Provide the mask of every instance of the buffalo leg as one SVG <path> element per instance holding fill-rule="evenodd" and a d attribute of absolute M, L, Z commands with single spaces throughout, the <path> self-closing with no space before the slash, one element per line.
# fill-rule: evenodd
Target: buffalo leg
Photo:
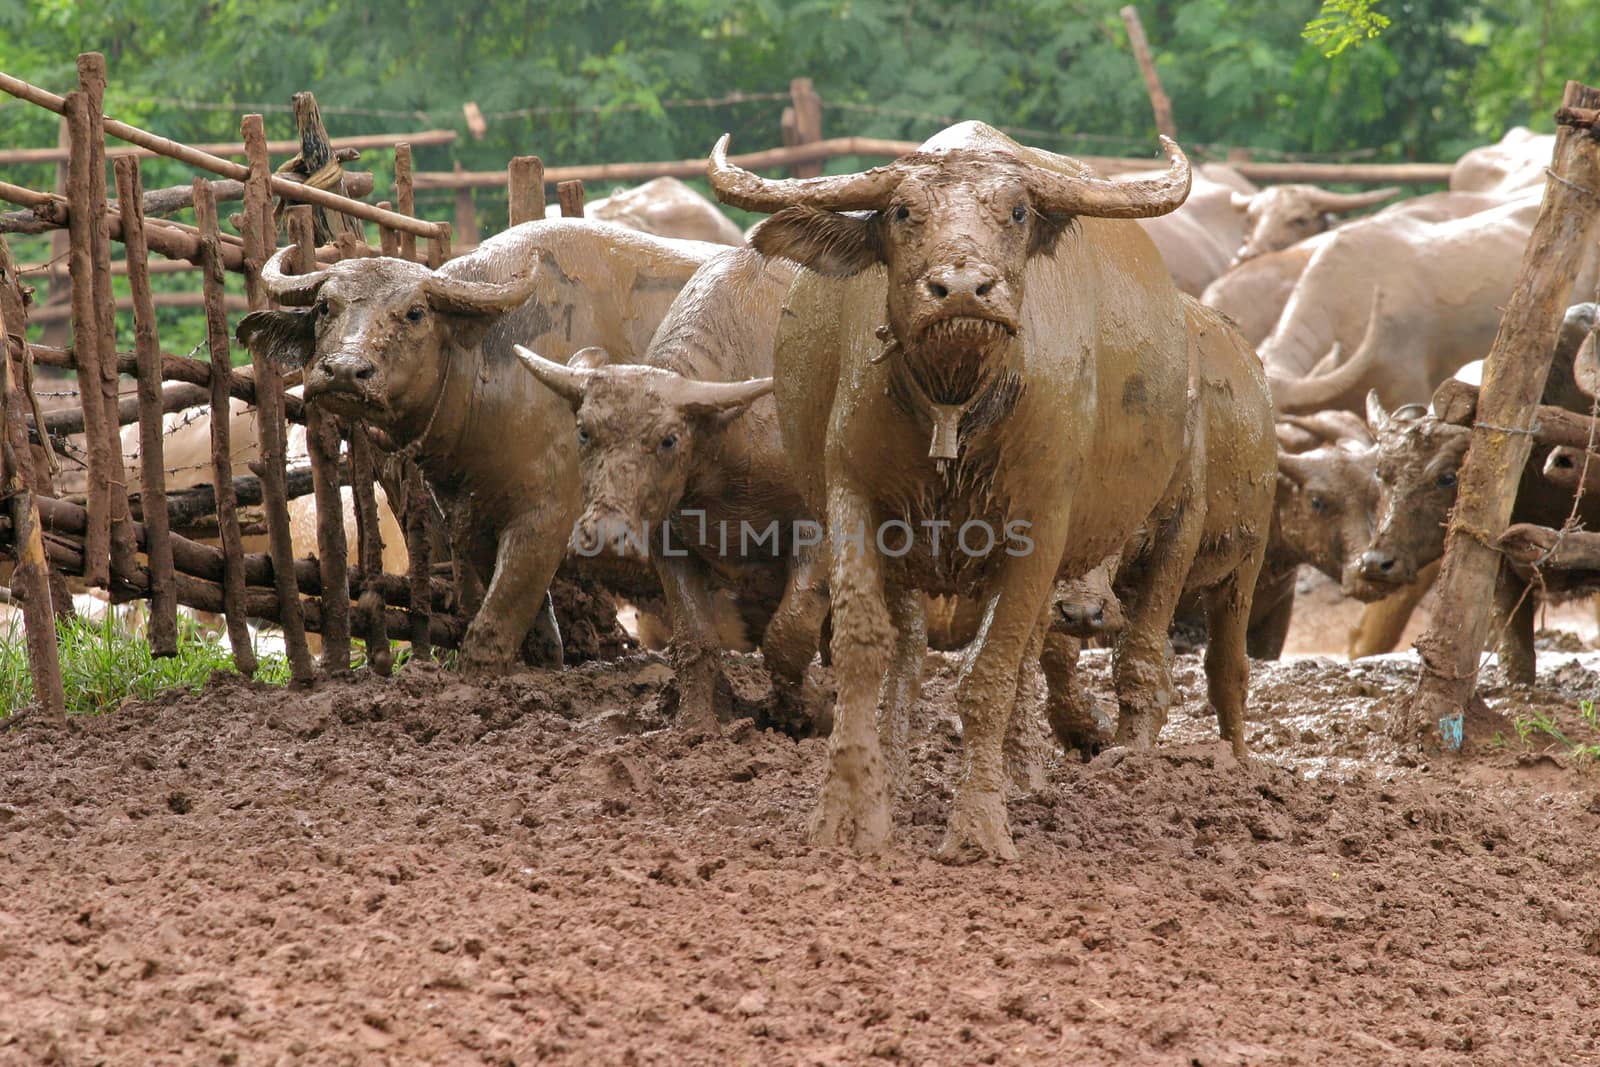
<path fill-rule="evenodd" d="M 715 701 L 720 664 L 719 650 L 711 607 L 711 590 L 704 564 L 696 557 L 657 557 L 655 563 L 666 600 L 672 631 L 669 653 L 679 697 L 678 727 L 691 736 L 715 735 L 718 723 Z"/>
<path fill-rule="evenodd" d="M 1411 585 L 1364 607 L 1356 630 L 1352 633 L 1348 649 L 1349 658 L 1353 660 L 1368 656 L 1384 654 L 1395 650 L 1416 607 L 1431 588 L 1438 573 L 1441 561 L 1436 560 L 1420 570 Z"/>
<path fill-rule="evenodd" d="M 909 725 L 912 712 L 921 695 L 922 668 L 927 648 L 927 631 L 925 599 L 920 590 L 901 588 L 888 596 L 890 619 L 896 633 L 892 655 L 880 698 L 878 731 L 889 768 L 892 789 L 903 789 L 909 781 Z"/>
<path fill-rule="evenodd" d="M 1068 753 L 1077 750 L 1086 761 L 1099 751 L 1108 739 L 1095 719 L 1093 700 L 1077 672 L 1081 643 L 1080 639 L 1061 632 L 1048 631 L 1044 636 L 1040 660 L 1047 685 L 1046 716 L 1058 741 Z"/>
<path fill-rule="evenodd" d="M 481 605 L 463 639 L 461 658 L 462 674 L 472 679 L 508 673 L 524 640 L 539 615 L 548 609 L 547 591 L 565 547 L 558 539 L 550 537 L 544 523 L 527 518 L 504 529 L 499 540 L 493 574 Z"/>
<path fill-rule="evenodd" d="M 1167 633 L 1188 571 L 1195 556 L 1203 526 L 1203 502 L 1193 499 L 1182 503 L 1157 532 L 1153 550 L 1128 606 L 1129 624 L 1115 647 L 1113 674 L 1120 712 L 1114 740 L 1121 745 L 1148 747 L 1155 743 L 1174 697 L 1169 665 Z"/>
<path fill-rule="evenodd" d="M 828 522 L 831 543 L 832 649 L 837 688 L 834 720 L 828 746 L 828 763 L 809 835 L 815 844 L 849 847 L 865 853 L 885 848 L 890 836 L 889 782 L 877 726 L 878 700 L 894 642 L 894 632 L 887 609 L 882 562 L 869 535 L 862 541 L 841 540 L 838 531 L 873 530 L 871 510 L 863 496 L 837 483 L 828 491 Z"/>
<path fill-rule="evenodd" d="M 1046 743 L 1041 731 L 1040 706 L 1040 691 L 1042 686 L 1041 653 L 1053 612 L 1053 603 L 1047 600 L 1044 611 L 1025 648 L 1018 669 L 1011 713 L 1004 739 L 1004 752 L 1007 771 L 1012 784 L 1022 793 L 1032 793 L 1043 787 L 1045 779 Z"/>
<path fill-rule="evenodd" d="M 1297 568 L 1292 568 L 1285 573 L 1269 576 L 1264 571 L 1258 581 L 1252 601 L 1252 615 L 1247 634 L 1247 649 L 1249 658 L 1276 661 L 1281 657 L 1292 619 L 1294 605 Z"/>
<path fill-rule="evenodd" d="M 1217 719 L 1222 739 L 1230 743 L 1234 756 L 1242 760 L 1247 754 L 1244 723 L 1244 713 L 1248 690 L 1249 664 L 1247 652 L 1247 633 L 1252 593 L 1263 555 L 1258 548 L 1254 555 L 1207 596 L 1208 634 L 1205 664 L 1209 699 Z"/>
<path fill-rule="evenodd" d="M 1012 711 L 1020 663 L 1049 598 L 1052 584 L 1064 548 L 1066 516 L 1059 516 L 1057 529 L 1037 524 L 1030 532 L 1036 545 L 1032 554 L 1007 560 L 998 578 L 975 649 L 969 655 L 957 690 L 957 707 L 963 725 L 963 770 L 938 856 L 948 862 L 969 862 L 987 857 L 1010 861 L 1018 856 L 1009 829 L 1005 803 L 1004 740 Z"/>
<path fill-rule="evenodd" d="M 766 629 L 761 646 L 764 661 L 771 676 L 779 706 L 784 709 L 786 718 L 808 727 L 819 718 L 805 709 L 802 693 L 806 668 L 817 651 L 823 620 L 829 608 L 821 554 L 812 547 L 801 550 L 792 562 L 786 581 L 784 596 Z"/>
<path fill-rule="evenodd" d="M 1496 586 L 1497 611 L 1503 628 L 1498 647 L 1502 675 L 1508 684 L 1533 685 L 1536 677 L 1536 655 L 1534 645 L 1534 629 L 1539 598 L 1533 589 L 1504 569 Z"/>

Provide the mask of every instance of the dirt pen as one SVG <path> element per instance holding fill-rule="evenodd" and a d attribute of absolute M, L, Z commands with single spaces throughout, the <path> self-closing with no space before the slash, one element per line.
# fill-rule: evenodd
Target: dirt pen
<path fill-rule="evenodd" d="M 104 63 L 85 55 L 79 91 L 60 97 L 1 75 L 0 86 L 70 121 L 72 162 L 66 196 L 0 186 L 39 225 L 70 228 L 73 345 L 29 345 L 23 289 L 7 253 L 2 270 L 5 522 L 42 710 L 12 725 L 0 746 L 0 1065 L 107 1063 L 745 1063 L 1564 1064 L 1600 1061 L 1600 779 L 1580 738 L 1595 736 L 1596 660 L 1566 634 L 1545 635 L 1537 687 L 1480 687 L 1460 753 L 1394 736 L 1418 678 L 1414 656 L 1347 664 L 1312 658 L 1254 666 L 1247 732 L 1254 758 L 1241 765 L 1217 742 L 1198 656 L 1178 657 L 1173 715 L 1160 747 L 1051 764 L 1043 781 L 1010 800 L 1018 863 L 949 867 L 930 860 L 959 766 L 958 655 L 931 652 L 912 724 L 912 772 L 895 801 L 896 851 L 870 859 L 805 845 L 805 823 L 822 774 L 825 744 L 755 727 L 777 705 L 758 658 L 729 655 L 733 716 L 718 736 L 691 741 L 671 730 L 670 668 L 649 652 L 469 686 L 425 654 L 460 642 L 463 600 L 415 466 L 360 427 L 331 422 L 301 404 L 269 364 L 232 372 L 223 271 L 243 273 L 253 308 L 264 304 L 254 277 L 276 245 L 275 197 L 306 265 L 377 252 L 443 263 L 458 233 L 413 215 L 411 189 L 432 182 L 399 146 L 394 210 L 338 193 L 364 187 L 302 103 L 301 172 L 273 174 L 261 118 L 243 121 L 244 166 L 101 117 Z M 99 716 L 63 718 L 50 604 L 69 611 L 68 579 L 150 604 L 150 642 L 169 648 L 179 604 L 225 616 L 240 672 Z M 163 353 L 147 289 L 152 252 L 200 266 L 209 360 Z M 211 405 L 213 484 L 168 493 L 161 418 L 198 401 Z M 317 559 L 291 558 L 287 501 L 313 492 L 320 515 L 337 516 L 340 484 L 356 495 L 360 565 L 349 568 L 342 522 L 319 519 Z M 142 191 L 138 157 L 117 158 L 115 205 L 105 189 L 107 134 L 213 174 L 181 189 Z M 510 223 L 543 217 L 546 182 L 623 176 L 571 173 L 526 157 L 509 165 Z M 299 687 L 252 681 L 246 618 L 279 621 Z M 228 462 L 231 399 L 258 406 L 263 456 L 252 478 L 235 478 Z M 110 240 L 124 242 L 137 344 L 132 354 L 114 350 Z M 398 506 L 410 560 L 406 574 L 381 571 L 375 484 Z M 80 408 L 44 413 L 30 388 L 35 364 L 78 371 Z M 821 131 L 810 125 L 768 165 L 815 164 Z M 261 505 L 270 554 L 244 553 L 240 508 Z M 62 446 L 78 432 L 87 438 L 84 487 L 68 487 Z M 287 424 L 306 424 L 308 466 L 285 468 Z M 390 677 L 382 655 L 392 634 L 422 653 Z M 124 470 L 118 427 L 139 422 L 139 471 Z M 1085 653 L 1090 687 L 1109 691 L 1109 657 Z M 349 674 L 351 636 L 367 639 L 373 671 Z M 243 198 L 238 238 L 221 229 L 217 204 Z M 161 220 L 170 204 L 195 207 L 194 227 Z M 338 219 L 377 225 L 379 250 Z M 136 403 L 119 397 L 119 376 L 138 379 Z M 581 211 L 581 186 L 571 185 L 561 204 Z M 305 633 L 323 636 L 320 670 Z M 214 529 L 220 548 L 186 534 Z"/>

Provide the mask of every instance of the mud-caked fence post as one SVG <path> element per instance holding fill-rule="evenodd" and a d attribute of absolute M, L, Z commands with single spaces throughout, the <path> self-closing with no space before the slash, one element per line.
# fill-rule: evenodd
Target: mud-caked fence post
<path fill-rule="evenodd" d="M 1554 345 L 1578 265 L 1600 234 L 1600 144 L 1592 115 L 1600 105 L 1600 90 L 1568 81 L 1558 116 L 1558 134 L 1541 207 L 1523 258 L 1519 277 L 1484 367 L 1471 443 L 1458 475 L 1458 498 L 1451 516 L 1431 625 L 1416 641 L 1423 669 L 1407 712 L 1393 724 L 1396 733 L 1407 738 L 1432 733 L 1438 724 L 1462 714 L 1474 690 L 1492 620 L 1484 607 L 1492 602 L 1503 559 L 1496 543 L 1509 521 L 1519 484 L 1533 445 L 1533 418 L 1549 372 Z"/>

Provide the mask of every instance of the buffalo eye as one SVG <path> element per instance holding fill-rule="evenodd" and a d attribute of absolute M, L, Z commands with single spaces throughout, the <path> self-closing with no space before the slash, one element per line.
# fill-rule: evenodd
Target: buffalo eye
<path fill-rule="evenodd" d="M 1328 504 L 1325 498 L 1319 495 L 1314 495 L 1310 497 L 1309 503 L 1312 511 L 1319 514 L 1325 514 L 1329 509 Z"/>
<path fill-rule="evenodd" d="M 590 433 L 581 425 L 577 427 L 577 439 L 580 445 L 587 445 L 590 441 Z"/>
<path fill-rule="evenodd" d="M 902 205 L 896 208 L 893 215 L 895 221 L 902 222 L 909 220 L 910 216 L 910 212 L 908 207 Z"/>
<path fill-rule="evenodd" d="M 1020 224 L 1026 220 L 1026 210 L 1023 206 L 1019 205 L 1012 208 L 1011 215 L 1013 221 Z"/>
<path fill-rule="evenodd" d="M 331 314 L 331 307 L 327 299 L 322 299 L 317 302 L 315 310 L 318 317 L 325 317 Z"/>
<path fill-rule="evenodd" d="M 664 436 L 660 442 L 660 449 L 665 452 L 674 449 L 678 442 L 678 435 L 675 433 Z"/>
<path fill-rule="evenodd" d="M 405 317 L 407 321 L 414 324 L 422 321 L 426 310 L 420 305 L 414 305 L 405 312 Z"/>
<path fill-rule="evenodd" d="M 1436 480 L 1436 485 L 1440 488 L 1446 489 L 1455 487 L 1457 483 L 1457 474 L 1453 471 L 1440 474 Z"/>

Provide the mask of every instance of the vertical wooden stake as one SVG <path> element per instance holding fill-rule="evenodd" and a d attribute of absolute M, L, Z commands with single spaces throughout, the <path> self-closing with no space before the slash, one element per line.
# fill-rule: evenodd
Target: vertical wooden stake
<path fill-rule="evenodd" d="M 480 243 L 472 188 L 466 185 L 460 185 L 455 192 L 455 216 L 454 229 L 456 237 L 465 244 L 471 246 Z M 458 175 L 464 171 L 458 159 L 454 164 L 454 171 Z"/>
<path fill-rule="evenodd" d="M 432 605 L 431 582 L 431 549 L 428 526 L 432 509 L 428 491 L 420 465 L 413 460 L 405 461 L 405 479 L 402 497 L 402 512 L 404 517 L 408 558 L 410 602 L 409 615 L 413 655 L 425 659 L 431 654 L 430 629 Z"/>
<path fill-rule="evenodd" d="M 250 466 L 261 480 L 276 591 L 280 602 L 280 619 L 292 676 L 296 682 L 310 682 L 316 675 L 305 637 L 304 616 L 296 579 L 285 483 L 285 429 L 282 379 L 276 367 L 262 354 L 253 352 L 261 459 Z M 270 187 L 271 172 L 263 121 L 258 113 L 244 116 L 241 128 L 249 162 L 244 216 L 247 284 L 252 309 L 266 308 L 269 300 L 259 281 L 260 270 L 274 250 L 275 238 Z"/>
<path fill-rule="evenodd" d="M 432 269 L 436 270 L 441 267 L 451 258 L 452 233 L 451 224 L 442 222 L 436 224 L 435 236 L 428 239 L 427 265 Z"/>
<path fill-rule="evenodd" d="M 542 160 L 537 156 L 522 156 L 512 158 L 508 168 L 509 224 L 513 226 L 530 221 L 543 220 L 545 216 L 544 171 Z"/>
<path fill-rule="evenodd" d="M 58 228 L 51 232 L 50 251 L 49 291 L 45 305 L 69 305 L 71 297 L 71 276 L 67 261 L 70 254 L 69 230 Z M 63 114 L 58 125 L 58 149 L 65 153 L 64 158 L 57 163 L 55 192 L 67 197 L 69 188 L 71 135 L 68 116 Z M 67 345 L 70 320 L 58 319 L 45 325 L 41 334 L 41 343 L 62 348 Z"/>
<path fill-rule="evenodd" d="M 138 158 L 124 155 L 114 161 L 129 283 L 134 307 L 141 465 L 141 499 L 146 537 L 145 551 L 149 563 L 151 600 L 148 637 L 152 654 L 159 657 L 177 656 L 176 588 L 165 487 L 161 355 L 148 269 L 148 248 L 144 231 L 143 189 Z"/>
<path fill-rule="evenodd" d="M 224 297 L 224 273 L 214 189 L 210 181 L 198 178 L 193 183 L 195 218 L 201 234 L 202 272 L 210 366 L 210 442 L 219 529 L 224 558 L 222 590 L 225 620 L 236 669 L 244 676 L 253 678 L 258 666 L 247 624 L 243 551 L 232 472 L 231 447 L 231 401 L 230 394 L 231 358 Z"/>
<path fill-rule="evenodd" d="M 387 257 L 398 257 L 400 253 L 399 237 L 396 231 L 389 227 L 380 225 L 379 234 L 381 254 Z M 392 205 L 387 201 L 381 201 L 376 206 L 385 209 L 391 209 Z"/>
<path fill-rule="evenodd" d="M 1492 603 L 1502 559 L 1493 542 L 1506 527 L 1532 446 L 1532 436 L 1519 428 L 1530 427 L 1548 375 L 1553 350 L 1573 281 L 1583 257 L 1591 252 L 1600 223 L 1595 197 L 1600 196 L 1600 143 L 1592 131 L 1562 121 L 1569 108 L 1600 109 L 1600 91 L 1571 80 L 1566 86 L 1554 152 L 1542 205 L 1524 254 L 1518 280 L 1485 363 L 1471 444 L 1459 472 L 1457 501 L 1451 513 L 1445 553 L 1436 585 L 1439 599 L 1429 629 L 1416 641 L 1423 669 L 1408 713 L 1392 726 L 1399 736 L 1432 735 L 1440 719 L 1462 713 L 1473 691 L 1490 623 L 1486 605 Z"/>
<path fill-rule="evenodd" d="M 350 442 L 351 481 L 356 503 L 359 544 L 359 562 L 366 584 L 359 601 L 358 612 L 370 667 L 381 676 L 388 676 L 392 670 L 392 654 L 389 647 L 384 597 L 373 579 L 383 571 L 383 547 L 373 484 L 376 473 L 373 447 L 362 426 L 353 427 Z"/>
<path fill-rule="evenodd" d="M 0 496 L 7 496 L 17 561 L 11 582 L 23 597 L 24 627 L 35 698 L 46 716 L 60 719 L 66 711 L 51 591 L 37 507 L 27 479 L 24 464 L 28 446 L 25 408 L 13 368 L 13 358 L 26 359 L 26 332 L 25 307 L 19 280 L 6 241 L 0 236 L 0 336 L 0 468 Z"/>
<path fill-rule="evenodd" d="M 395 190 L 396 210 L 403 215 L 415 217 L 415 211 L 411 146 L 407 141 L 395 144 Z M 416 235 L 403 231 L 399 236 L 401 258 L 416 260 Z"/>
<path fill-rule="evenodd" d="M 1125 26 L 1136 59 L 1144 79 L 1152 107 L 1158 132 L 1170 138 L 1176 138 L 1170 99 L 1162 87 L 1137 9 L 1131 4 L 1120 9 L 1120 15 Z"/>
<path fill-rule="evenodd" d="M 127 478 L 121 448 L 120 427 L 115 415 L 120 401 L 115 353 L 116 325 L 110 263 L 103 98 L 106 84 L 106 69 L 103 54 L 91 51 L 78 56 L 79 85 L 84 97 L 87 121 L 88 193 L 90 203 L 93 292 L 98 338 L 99 384 L 105 418 L 101 429 L 106 441 L 110 535 L 110 567 L 113 578 L 133 574 L 137 566 L 135 536 L 127 496 Z"/>
<path fill-rule="evenodd" d="M 89 133 L 86 100 L 82 92 L 68 93 L 66 103 L 72 141 L 68 190 L 69 204 L 70 273 L 76 281 L 71 292 L 73 349 L 84 421 L 87 454 L 87 525 L 84 537 L 84 582 L 91 587 L 110 588 L 110 458 L 107 454 L 106 414 L 100 383 L 100 337 L 93 282 L 94 268 L 94 215 L 91 199 Z"/>
<path fill-rule="evenodd" d="M 822 140 L 822 102 L 810 77 L 792 79 L 790 86 L 792 105 L 792 132 L 785 136 L 793 136 L 793 144 L 798 145 Z M 822 174 L 822 161 L 796 163 L 790 168 L 792 175 L 798 178 L 812 177 Z"/>
<path fill-rule="evenodd" d="M 577 179 L 558 182 L 557 191 L 562 217 L 579 218 L 584 218 L 585 191 L 582 181 Z"/>
<path fill-rule="evenodd" d="M 350 667 L 350 597 L 347 567 L 348 558 L 338 466 L 340 437 L 337 420 L 313 402 L 305 407 L 306 434 L 315 495 L 321 595 L 322 668 L 326 671 L 348 671 Z M 303 205 L 288 209 L 289 232 L 297 247 L 297 271 L 302 274 L 316 271 L 315 223 L 311 207 Z"/>

